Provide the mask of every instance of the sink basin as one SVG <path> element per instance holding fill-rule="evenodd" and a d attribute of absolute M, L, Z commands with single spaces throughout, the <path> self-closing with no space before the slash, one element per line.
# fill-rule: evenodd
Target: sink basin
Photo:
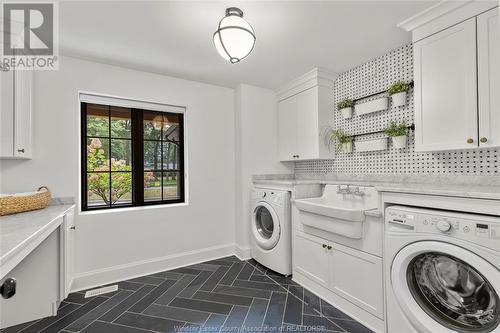
<path fill-rule="evenodd" d="M 296 199 L 295 204 L 299 211 L 300 221 L 304 226 L 318 229 L 348 237 L 358 239 L 362 238 L 363 232 L 363 224 L 365 220 L 365 211 L 372 210 L 378 208 L 378 192 L 372 187 L 359 187 L 359 191 L 364 195 L 359 195 L 352 193 L 337 193 L 338 188 L 337 185 L 326 185 L 322 196 L 314 198 Z M 351 186 L 352 191 L 358 186 Z"/>

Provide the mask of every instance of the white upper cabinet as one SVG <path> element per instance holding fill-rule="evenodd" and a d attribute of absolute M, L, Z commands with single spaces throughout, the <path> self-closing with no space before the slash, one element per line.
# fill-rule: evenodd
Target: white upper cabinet
<path fill-rule="evenodd" d="M 498 23 L 498 10 L 496 2 L 487 1 L 455 2 L 449 1 L 440 3 L 398 25 L 413 33 L 414 51 L 415 151 L 435 151 L 500 146 L 500 119 L 499 96 L 500 54 L 499 50 L 500 38 Z"/>
<path fill-rule="evenodd" d="M 479 117 L 479 145 L 482 147 L 500 146 L 500 38 L 499 15 L 498 9 L 493 9 L 482 14 L 477 17 L 478 66 Z"/>
<path fill-rule="evenodd" d="M 297 125 L 296 132 L 297 142 L 296 151 L 299 159 L 311 159 L 318 158 L 320 146 L 318 139 L 319 132 L 318 111 L 318 101 L 320 97 L 318 87 L 313 87 L 296 95 L 297 97 Z"/>
<path fill-rule="evenodd" d="M 14 112 L 13 114 L 14 106 L 14 72 L 0 67 L 0 156 L 13 155 L 13 144 L 14 130 L 13 126 Z"/>
<path fill-rule="evenodd" d="M 33 73 L 30 71 L 16 71 L 4 69 L 0 71 L 0 92 L 1 96 L 0 109 L 0 158 L 31 158 L 32 154 L 32 81 Z"/>
<path fill-rule="evenodd" d="M 296 131 L 297 133 L 297 96 L 293 96 L 279 102 L 278 107 L 278 115 L 279 123 L 278 121 L 279 145 L 279 157 L 281 161 L 284 161 L 294 159 L 296 154 L 297 140 Z"/>
<path fill-rule="evenodd" d="M 331 158 L 327 146 L 324 142 L 323 134 L 330 122 L 333 110 L 333 84 L 335 77 L 320 70 L 315 69 L 290 83 L 279 92 L 278 115 L 279 161 L 293 161 Z"/>
<path fill-rule="evenodd" d="M 414 43 L 415 119 L 415 145 L 417 151 L 428 151 L 452 149 L 464 149 L 477 147 L 477 110 L 476 71 L 476 41 L 475 18 L 474 18 Z"/>

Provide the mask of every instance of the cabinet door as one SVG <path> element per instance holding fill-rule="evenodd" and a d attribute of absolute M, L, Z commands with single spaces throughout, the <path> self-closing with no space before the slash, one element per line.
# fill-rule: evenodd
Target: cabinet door
<path fill-rule="evenodd" d="M 482 147 L 493 147 L 500 146 L 500 33 L 498 8 L 496 8 L 477 16 L 478 68 L 479 115 L 479 145 Z"/>
<path fill-rule="evenodd" d="M 6 299 L 0 298 L 0 327 L 4 328 L 54 315 L 56 314 L 59 290 L 59 247 L 58 240 L 60 231 L 56 230 L 39 245 L 12 270 L 7 275 L 0 283 L 3 283 L 6 278 L 13 278 L 17 280 L 16 293 L 12 298 Z"/>
<path fill-rule="evenodd" d="M 16 71 L 15 74 L 14 123 L 14 156 L 22 158 L 31 158 L 32 154 L 32 121 L 31 117 L 32 109 L 32 71 Z"/>
<path fill-rule="evenodd" d="M 14 141 L 13 143 L 14 133 L 14 129 L 13 125 L 14 121 L 14 71 L 10 70 L 0 70 L 0 157 L 13 157 Z"/>
<path fill-rule="evenodd" d="M 279 126 L 278 130 L 279 136 L 279 157 L 280 161 L 290 161 L 295 159 L 297 144 L 297 96 L 295 95 L 279 102 L 278 107 L 278 122 Z"/>
<path fill-rule="evenodd" d="M 326 243 L 319 238 L 307 235 L 300 232 L 297 232 L 295 239 L 294 250 L 294 260 L 295 270 L 317 283 L 325 287 L 328 287 L 328 261 Z"/>
<path fill-rule="evenodd" d="M 319 137 L 318 132 L 318 87 L 314 87 L 302 92 L 297 95 L 297 151 L 298 159 L 303 160 L 318 158 Z"/>
<path fill-rule="evenodd" d="M 381 258 L 347 247 L 337 244 L 332 244 L 333 248 L 329 254 L 330 261 L 329 265 L 330 269 L 330 280 L 329 289 L 376 316 L 383 319 L 383 283 L 382 260 Z"/>
<path fill-rule="evenodd" d="M 74 276 L 75 248 L 75 233 L 74 214 L 72 211 L 64 216 L 64 222 L 62 225 L 63 239 L 64 237 L 63 246 L 64 252 L 62 256 L 64 258 L 63 262 L 63 266 L 61 270 L 62 274 L 62 278 L 64 282 L 62 286 L 64 289 L 62 293 L 63 296 L 62 299 L 66 299 L 70 291 Z"/>
<path fill-rule="evenodd" d="M 476 19 L 472 18 L 420 41 L 414 44 L 415 108 L 415 150 L 420 151 L 432 151 L 473 148 L 478 147 L 476 46 Z"/>

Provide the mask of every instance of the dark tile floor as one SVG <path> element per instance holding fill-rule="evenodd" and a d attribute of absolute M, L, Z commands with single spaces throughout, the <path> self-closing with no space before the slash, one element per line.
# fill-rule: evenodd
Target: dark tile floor
<path fill-rule="evenodd" d="M 371 331 L 328 303 L 314 295 L 291 280 L 269 270 L 252 260 L 242 261 L 233 256 L 120 282 L 118 291 L 90 298 L 84 298 L 84 292 L 74 292 L 61 304 L 57 316 L 51 317 L 5 329 L 1 333 L 22 332 L 87 332 L 112 333 L 119 332 L 128 333 L 151 332 L 286 332 L 336 332 L 367 333 Z"/>

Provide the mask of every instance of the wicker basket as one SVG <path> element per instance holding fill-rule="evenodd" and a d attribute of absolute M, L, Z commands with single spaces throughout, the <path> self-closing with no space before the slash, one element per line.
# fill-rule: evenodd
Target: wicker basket
<path fill-rule="evenodd" d="M 8 215 L 23 212 L 40 209 L 46 208 L 50 204 L 51 200 L 51 193 L 47 186 L 41 186 L 37 192 L 23 193 L 13 195 L 1 196 L 0 199 L 0 216 Z"/>

